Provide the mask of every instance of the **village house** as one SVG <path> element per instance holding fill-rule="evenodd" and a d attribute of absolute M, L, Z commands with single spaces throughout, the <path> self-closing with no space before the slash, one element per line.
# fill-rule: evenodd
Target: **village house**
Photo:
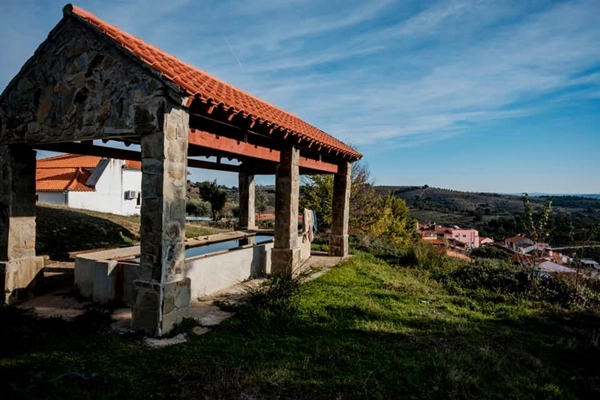
<path fill-rule="evenodd" d="M 434 240 L 445 240 L 447 241 L 452 240 L 463 244 L 470 249 L 474 249 L 480 246 L 479 232 L 477 230 L 468 228 L 461 228 L 457 226 L 450 227 L 437 225 L 434 222 L 429 224 L 419 224 L 417 229 L 421 235 L 422 239 L 427 241 Z"/>
<path fill-rule="evenodd" d="M 58 156 L 37 160 L 36 175 L 36 198 L 38 202 L 61 205 L 69 207 L 122 215 L 139 215 L 141 207 L 141 183 L 142 177 L 141 162 L 72 154 L 64 154 Z"/>
<path fill-rule="evenodd" d="M 480 237 L 479 239 L 479 243 L 480 247 L 482 246 L 489 245 L 494 243 L 494 241 L 492 238 L 486 237 Z"/>
<path fill-rule="evenodd" d="M 580 261 L 584 266 L 600 270 L 600 263 L 597 262 L 597 261 L 590 259 L 581 259 Z"/>
<path fill-rule="evenodd" d="M 530 251 L 523 251 L 526 249 L 530 248 L 530 246 L 533 251 L 534 241 L 521 235 L 518 235 L 505 239 L 503 243 L 505 247 L 506 247 L 513 251 L 525 254 Z"/>

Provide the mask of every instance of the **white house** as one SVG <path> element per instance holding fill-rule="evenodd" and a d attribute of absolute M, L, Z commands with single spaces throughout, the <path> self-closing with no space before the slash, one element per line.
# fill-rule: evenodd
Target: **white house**
<path fill-rule="evenodd" d="M 600 269 L 600 263 L 596 262 L 595 260 L 589 259 L 581 259 L 581 263 L 586 266 L 589 267 L 596 269 Z"/>
<path fill-rule="evenodd" d="M 140 213 L 141 199 L 141 162 L 102 158 L 93 156 L 83 156 L 71 154 L 65 154 L 57 156 L 38 160 L 36 175 L 36 196 L 38 202 L 64 205 L 70 207 L 105 212 L 122 215 L 132 215 Z"/>

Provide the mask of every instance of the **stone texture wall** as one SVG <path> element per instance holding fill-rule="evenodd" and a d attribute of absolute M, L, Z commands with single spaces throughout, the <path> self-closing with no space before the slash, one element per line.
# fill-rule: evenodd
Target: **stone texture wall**
<path fill-rule="evenodd" d="M 0 289 L 3 295 L 3 302 L 10 303 L 33 292 L 42 278 L 43 260 L 35 255 L 36 224 L 35 219 L 35 190 L 36 152 L 26 147 L 16 146 L 0 146 Z"/>
<path fill-rule="evenodd" d="M 136 289 L 133 312 L 133 326 L 159 335 L 168 332 L 172 326 L 186 316 L 189 311 L 189 281 L 186 290 L 184 282 L 185 254 L 185 236 L 188 132 L 188 114 L 183 108 L 168 104 L 164 117 L 164 128 L 160 131 L 143 135 L 141 140 L 142 160 L 142 196 L 140 236 L 141 240 L 140 279 L 135 283 Z"/>
<path fill-rule="evenodd" d="M 166 84 L 154 73 L 135 62 L 104 37 L 73 17 L 68 17 L 58 25 L 0 97 L 0 144 L 23 143 L 34 144 L 135 135 L 162 130 L 162 111 L 160 107 L 165 96 L 170 94 Z"/>
<path fill-rule="evenodd" d="M 255 176 L 246 172 L 241 172 L 239 175 L 239 227 L 242 229 L 252 229 L 256 228 L 255 217 Z"/>
<path fill-rule="evenodd" d="M 35 186 L 36 164 L 36 152 L 26 147 L 14 146 L 0 146 L 0 261 L 9 261 L 21 258 L 35 256 Z"/>
<path fill-rule="evenodd" d="M 351 164 L 347 162 L 340 164 L 338 172 L 334 177 L 334 181 L 332 207 L 332 219 L 329 249 L 329 253 L 334 256 L 338 256 L 342 257 L 348 255 L 348 237 L 349 209 L 352 177 Z"/>
<path fill-rule="evenodd" d="M 295 271 L 299 265 L 300 259 L 300 248 L 298 244 L 298 218 L 299 196 L 299 150 L 292 146 L 288 146 L 281 151 L 281 162 L 277 168 L 276 179 L 275 217 L 274 248 L 272 252 L 272 262 L 271 266 L 273 274 L 286 273 L 291 273 Z"/>

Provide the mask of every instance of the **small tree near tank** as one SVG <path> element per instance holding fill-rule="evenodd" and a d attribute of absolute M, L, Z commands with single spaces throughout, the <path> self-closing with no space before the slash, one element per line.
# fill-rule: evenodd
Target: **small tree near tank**
<path fill-rule="evenodd" d="M 227 198 L 227 193 L 219 188 L 216 181 L 211 182 L 206 181 L 198 184 L 200 197 L 204 200 L 210 202 L 212 214 L 212 218 L 215 222 L 218 219 L 222 210 L 225 205 Z"/>

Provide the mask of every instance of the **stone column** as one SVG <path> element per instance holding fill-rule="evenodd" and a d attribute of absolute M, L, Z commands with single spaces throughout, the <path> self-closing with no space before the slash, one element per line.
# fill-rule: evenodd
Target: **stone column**
<path fill-rule="evenodd" d="M 239 172 L 239 225 L 239 229 L 256 229 L 255 216 L 255 176 L 247 172 Z"/>
<path fill-rule="evenodd" d="M 142 195 L 140 236 L 141 242 L 140 271 L 140 279 L 134 282 L 133 328 L 143 330 L 158 337 L 167 333 L 184 318 L 189 316 L 190 290 L 190 279 L 185 277 L 185 238 L 188 126 L 188 115 L 186 111 L 177 107 L 165 111 L 163 131 L 144 134 L 141 138 L 142 166 Z"/>
<path fill-rule="evenodd" d="M 287 274 L 292 273 L 298 268 L 300 259 L 300 246 L 298 246 L 298 218 L 299 196 L 299 150 L 292 146 L 286 146 L 281 152 L 280 164 L 277 168 L 276 177 L 275 222 L 275 229 L 274 246 L 271 257 L 271 272 L 274 274 Z"/>
<path fill-rule="evenodd" d="M 338 173 L 334 177 L 334 181 L 332 207 L 332 220 L 329 244 L 329 255 L 343 257 L 348 254 L 348 236 L 349 210 L 351 186 L 352 178 L 351 165 L 348 161 L 339 165 Z"/>
<path fill-rule="evenodd" d="M 9 304 L 14 302 L 33 293 L 35 287 L 43 282 L 43 257 L 37 257 L 35 252 L 36 226 L 35 216 L 36 152 L 29 148 L 20 146 L 0 146 L 0 288 L 2 295 L 2 302 Z"/>

